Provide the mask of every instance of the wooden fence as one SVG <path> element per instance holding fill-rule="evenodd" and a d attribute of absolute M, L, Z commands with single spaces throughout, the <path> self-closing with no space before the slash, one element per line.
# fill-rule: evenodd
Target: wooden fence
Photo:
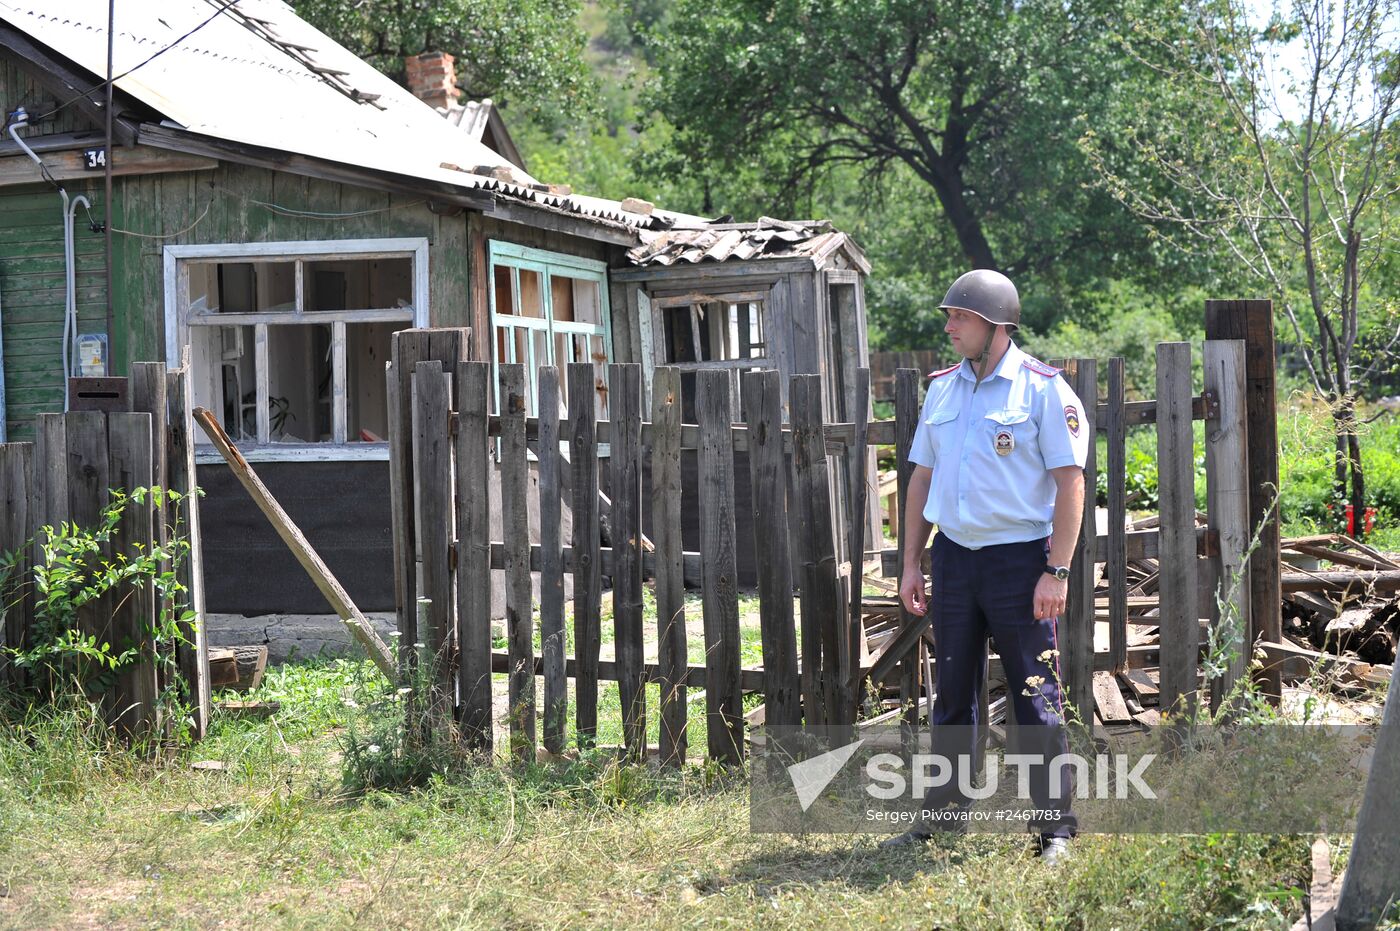
<path fill-rule="evenodd" d="M 540 367 L 538 417 L 527 417 L 524 366 L 503 363 L 493 386 L 490 363 L 461 361 L 449 370 L 437 359 L 415 362 L 409 387 L 415 551 L 403 563 L 420 563 L 419 594 L 428 601 L 415 635 L 424 643 L 435 693 L 429 707 L 455 708 L 456 726 L 473 746 L 492 743 L 491 672 L 509 672 L 509 744 L 517 757 L 535 757 L 536 675 L 543 676 L 542 743 L 552 753 L 564 751 L 569 678 L 573 678 L 575 732 L 581 745 L 597 740 L 599 680 L 617 681 L 625 748 L 636 757 L 646 753 L 646 681 L 659 684 L 659 756 L 670 763 L 685 758 L 686 686 L 705 688 L 708 755 L 737 763 L 744 753 L 743 691 L 763 692 L 768 723 L 853 723 L 860 645 L 849 562 L 838 564 L 838 535 L 862 524 L 833 514 L 831 454 L 864 462 L 864 431 L 847 430 L 845 442 L 826 433 L 819 376 L 793 376 L 789 386 L 791 426 L 782 424 L 779 373 L 762 371 L 743 374 L 743 412 L 731 410 L 731 372 L 700 372 L 696 384 L 696 424 L 683 424 L 680 370 L 664 366 L 654 371 L 652 410 L 644 420 L 639 364 L 612 364 L 606 370 L 608 421 L 595 419 L 598 370 L 590 363 L 570 363 L 562 385 L 558 368 Z M 735 481 L 752 484 L 763 666 L 742 669 L 736 563 Z M 681 451 L 694 449 L 699 459 L 700 551 L 683 552 L 680 535 Z M 685 578 L 700 581 L 705 655 L 698 665 L 686 654 Z M 504 656 L 492 649 L 490 615 L 493 570 L 504 570 L 507 646 Z M 656 579 L 658 662 L 644 663 L 643 579 Z M 603 576 L 611 577 L 615 660 L 600 661 Z M 532 543 L 527 522 L 531 455 L 538 464 L 539 543 Z M 502 541 L 490 540 L 490 469 L 499 467 Z M 564 575 L 573 587 L 573 656 L 566 656 Z M 531 571 L 539 573 L 540 656 L 535 657 Z M 566 485 L 573 532 L 566 546 L 559 529 Z M 600 498 L 609 500 L 609 547 L 600 534 Z M 793 590 L 801 589 L 801 652 L 798 656 Z M 735 476 L 735 450 L 747 452 L 748 476 Z M 560 395 L 587 400 L 563 418 Z M 653 511 L 653 537 L 642 534 L 643 507 Z M 607 496 L 599 496 L 601 466 L 608 470 Z M 396 525 L 409 516 L 396 502 Z M 643 474 L 652 477 L 644 498 Z"/>
<path fill-rule="evenodd" d="M 0 552 L 20 555 L 0 594 L 5 646 L 17 648 L 29 644 L 36 613 L 36 595 L 31 576 L 44 539 L 41 528 L 69 522 L 84 528 L 96 528 L 114 490 L 158 486 L 188 495 L 195 487 L 188 368 L 167 372 L 164 363 L 135 363 L 130 378 L 72 379 L 72 409 L 67 413 L 39 414 L 34 442 L 0 444 Z M 196 735 L 202 735 L 210 713 L 207 650 L 202 624 L 197 620 L 182 631 L 186 640 L 171 657 L 160 657 L 147 632 L 154 628 L 159 608 L 152 583 L 126 597 L 95 599 L 80 607 L 77 622 L 81 632 L 113 645 L 114 653 L 136 647 L 139 659 L 121 669 L 115 685 L 103 694 L 103 708 L 120 731 L 131 736 L 150 735 L 160 725 L 156 697 L 178 678 L 191 684 L 188 694 L 194 706 Z M 175 520 L 166 503 L 128 501 L 113 539 L 102 550 L 104 560 L 166 542 Z M 197 506 L 193 495 L 181 506 L 180 530 L 193 545 L 179 572 L 199 617 L 203 617 L 199 563 Z M 32 686 L 19 666 L 7 663 L 4 672 L 7 685 L 18 690 Z"/>
<path fill-rule="evenodd" d="M 643 411 L 638 366 L 573 364 L 565 374 L 543 366 L 538 417 L 526 417 L 524 367 L 503 364 L 493 385 L 490 363 L 461 361 L 458 345 L 438 331 L 406 331 L 390 368 L 391 394 L 407 400 L 391 425 L 391 442 L 404 458 L 396 470 L 395 538 L 415 542 L 398 556 L 403 577 L 428 601 L 421 622 L 405 602 L 400 613 L 404 639 L 424 642 L 438 707 L 454 709 L 455 726 L 475 746 L 492 744 L 491 673 L 509 672 L 509 745 L 520 758 L 535 755 L 536 677 L 542 677 L 542 743 L 550 753 L 563 751 L 572 678 L 575 733 L 585 745 L 597 738 L 599 680 L 618 681 L 625 747 L 637 757 L 645 752 L 645 682 L 660 684 L 660 755 L 672 763 L 685 757 L 685 687 L 705 688 L 708 755 L 731 763 L 743 757 L 742 693 L 762 692 L 766 723 L 852 724 L 871 683 L 897 687 L 912 719 L 937 678 L 927 650 L 926 620 L 903 616 L 898 634 L 870 653 L 860 624 L 862 563 L 848 554 L 882 558 L 887 577 L 901 571 L 900 548 L 869 550 L 859 536 L 867 481 L 859 478 L 836 495 L 834 461 L 864 462 L 867 444 L 892 444 L 899 450 L 901 511 L 909 477 L 906 455 L 918 422 L 922 372 L 908 368 L 897 373 L 895 421 L 824 423 L 817 376 L 791 378 L 789 425 L 782 424 L 776 372 L 744 373 L 741 411 L 732 411 L 729 373 L 704 373 L 696 383 L 696 424 L 682 424 L 679 373 L 657 368 L 648 420 Z M 1095 673 L 1160 664 L 1163 710 L 1195 692 L 1203 637 L 1200 619 L 1221 623 L 1215 596 L 1243 571 L 1250 535 L 1243 342 L 1210 340 L 1205 343 L 1202 394 L 1194 396 L 1190 344 L 1158 346 L 1157 400 L 1127 400 L 1122 359 L 1109 360 L 1103 393 L 1094 359 L 1062 362 L 1065 377 L 1086 402 L 1085 429 L 1106 434 L 1108 455 L 1101 467 L 1091 445 L 1085 511 L 1060 638 L 1066 693 L 1079 709 L 1092 709 Z M 751 483 L 763 662 L 760 668 L 740 668 L 735 556 L 735 480 Z M 1126 530 L 1125 447 L 1129 427 L 1155 423 L 1162 509 L 1155 528 Z M 1158 646 L 1128 649 L 1127 565 L 1148 558 L 1156 560 Z M 680 451 L 698 453 L 702 531 L 698 553 L 681 550 Z M 683 590 L 687 578 L 701 587 L 705 655 L 685 653 Z M 1197 528 L 1192 420 L 1205 420 L 1209 517 Z M 1236 663 L 1211 696 L 1217 701 L 1249 659 L 1244 638 L 1252 638 L 1248 584 L 1236 587 L 1232 614 L 1242 620 Z M 642 580 L 656 580 L 658 656 L 654 664 L 643 661 Z M 611 578 L 616 659 L 599 660 L 603 576 Z M 492 650 L 490 622 L 492 584 L 505 585 L 507 648 Z M 606 383 L 608 420 L 598 420 L 591 402 L 573 419 L 560 409 L 560 396 L 593 398 Z M 1108 469 L 1107 532 L 1097 533 L 1093 490 L 1099 468 Z M 500 540 L 491 540 L 491 469 L 500 469 Z M 538 462 L 538 534 L 530 542 L 530 457 Z M 573 655 L 565 651 L 565 575 L 573 585 Z M 532 572 L 539 572 L 540 656 L 534 650 Z M 561 509 L 566 498 L 572 512 L 572 539 L 561 539 Z M 1095 619 L 1107 623 L 1107 649 L 1095 652 Z M 748 452 L 748 476 L 734 475 L 734 451 Z M 652 511 L 653 538 L 641 535 L 643 507 Z M 611 523 L 605 546 L 600 499 Z M 794 593 L 800 600 L 800 635 L 794 620 Z"/>

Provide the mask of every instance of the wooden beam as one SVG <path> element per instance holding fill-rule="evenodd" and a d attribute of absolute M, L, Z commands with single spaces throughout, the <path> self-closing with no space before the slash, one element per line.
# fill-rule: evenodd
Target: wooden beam
<path fill-rule="evenodd" d="M 486 216 L 505 221 L 630 248 L 638 245 L 640 240 L 637 234 L 621 224 L 601 218 L 591 218 L 586 215 L 569 213 L 545 206 L 506 200 L 496 200 L 494 205 L 484 210 Z"/>
<path fill-rule="evenodd" d="M 153 147 L 140 145 L 133 147 L 115 147 L 111 154 L 113 176 L 129 176 L 210 170 L 217 167 L 218 162 L 210 158 L 174 153 Z M 82 179 L 101 180 L 104 172 L 87 168 L 85 158 L 81 151 L 59 151 L 41 155 L 43 161 L 55 181 L 68 181 Z M 44 182 L 39 167 L 26 154 L 0 156 L 0 187 Z M 100 140 L 88 147 L 101 147 Z"/>
<path fill-rule="evenodd" d="M 391 682 L 398 682 L 397 668 L 389 650 L 302 533 L 263 484 L 254 471 L 227 436 L 213 414 L 206 409 L 195 407 L 194 417 L 210 440 L 224 457 L 233 472 L 319 589 L 339 615 L 355 640 L 363 646 L 370 658 Z"/>
<path fill-rule="evenodd" d="M 739 688 L 745 692 L 763 692 L 766 671 L 760 667 L 740 668 L 739 677 Z M 680 684 L 688 688 L 704 689 L 707 666 L 691 664 L 686 666 Z M 618 675 L 617 664 L 613 660 L 601 659 L 596 661 L 596 680 L 617 681 Z M 508 653 L 498 650 L 491 653 L 491 665 L 493 673 L 507 673 L 512 669 Z M 650 682 L 660 680 L 659 664 L 647 662 L 642 667 L 645 681 Z M 577 660 L 571 655 L 565 658 L 566 675 L 570 678 L 577 678 Z M 535 676 L 543 676 L 543 657 L 537 655 L 534 659 Z"/>

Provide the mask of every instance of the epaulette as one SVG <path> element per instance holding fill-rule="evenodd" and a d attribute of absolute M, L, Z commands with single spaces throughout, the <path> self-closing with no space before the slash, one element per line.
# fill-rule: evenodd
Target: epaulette
<path fill-rule="evenodd" d="M 929 373 L 928 378 L 938 378 L 956 371 L 961 366 L 961 362 L 943 370 Z"/>
<path fill-rule="evenodd" d="M 1033 358 L 1028 357 L 1023 360 L 1023 367 L 1043 376 L 1048 377 L 1053 377 L 1061 372 L 1061 370 Z"/>

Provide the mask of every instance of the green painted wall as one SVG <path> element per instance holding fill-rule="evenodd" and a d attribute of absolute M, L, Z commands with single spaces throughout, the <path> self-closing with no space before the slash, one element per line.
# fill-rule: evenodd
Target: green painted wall
<path fill-rule="evenodd" d="M 114 230 L 119 230 L 114 248 L 115 358 L 120 373 L 130 361 L 161 360 L 164 356 L 163 248 L 167 245 L 415 237 L 429 239 L 430 323 L 440 326 L 469 325 L 467 302 L 468 263 L 465 213 L 446 217 L 432 213 L 422 198 L 398 195 L 256 168 L 223 163 L 211 170 L 120 179 L 114 195 Z M 308 217 L 304 213 L 333 214 L 337 217 Z"/>
<path fill-rule="evenodd" d="M 0 334 L 3 338 L 7 438 L 12 441 L 32 440 L 34 416 L 39 412 L 62 410 L 62 368 L 61 355 L 65 293 L 65 272 L 61 197 L 48 186 L 28 185 L 16 188 L 0 188 Z M 90 232 L 85 211 L 79 207 L 74 226 L 78 318 L 80 332 L 105 332 L 105 287 L 103 235 Z M 93 201 L 93 216 L 101 221 L 101 185 L 67 183 L 70 196 L 85 194 Z"/>

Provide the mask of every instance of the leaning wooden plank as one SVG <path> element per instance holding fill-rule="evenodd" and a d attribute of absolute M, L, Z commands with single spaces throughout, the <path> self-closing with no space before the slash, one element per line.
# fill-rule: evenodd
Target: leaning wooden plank
<path fill-rule="evenodd" d="M 1400 813 L 1400 697 L 1393 688 L 1388 693 L 1380 727 L 1375 738 L 1374 755 L 1357 821 L 1337 909 L 1337 928 L 1344 929 L 1376 927 L 1396 900 L 1396 877 L 1400 875 L 1400 833 L 1395 829 Z"/>
<path fill-rule="evenodd" d="M 551 364 L 539 367 L 537 383 L 540 433 L 537 456 L 539 469 L 540 543 L 542 566 L 540 577 L 540 637 L 544 674 L 543 745 L 548 752 L 558 754 L 564 751 L 567 714 L 567 681 L 564 662 L 566 651 L 564 619 L 564 572 L 561 529 L 561 458 L 559 444 L 559 369 Z"/>
<path fill-rule="evenodd" d="M 1163 711 L 1189 712 L 1195 697 L 1199 629 L 1196 616 L 1195 517 L 1193 433 L 1189 411 L 1192 377 L 1190 343 L 1160 343 L 1157 348 L 1158 455 L 1161 532 L 1160 546 L 1161 644 L 1162 657 L 1161 704 Z"/>
<path fill-rule="evenodd" d="M 739 653 L 740 635 L 736 580 L 734 481 L 730 404 L 730 377 L 727 371 L 700 371 L 697 377 L 696 411 L 701 433 L 699 464 L 702 563 L 704 579 L 703 609 L 708 676 L 706 693 L 708 750 L 712 760 L 734 765 L 742 765 L 744 746 Z"/>
<path fill-rule="evenodd" d="M 1209 522 L 1218 539 L 1219 591 L 1216 602 L 1222 606 L 1210 615 L 1217 635 L 1233 652 L 1224 674 L 1210 683 L 1211 710 L 1217 711 L 1222 700 L 1245 673 L 1250 659 L 1250 606 L 1247 551 L 1250 544 L 1247 423 L 1244 341 L 1240 340 L 1207 340 L 1204 345 L 1204 388 L 1215 395 L 1217 416 L 1207 421 L 1205 431 L 1208 508 Z"/>
<path fill-rule="evenodd" d="M 450 378 L 438 360 L 418 362 L 411 380 L 412 409 L 411 422 L 417 535 L 421 567 L 420 599 L 427 601 L 423 615 L 428 626 L 418 629 L 418 635 L 426 646 L 428 695 L 416 697 L 427 702 L 423 709 L 434 723 L 445 731 L 453 720 L 455 700 L 453 660 L 456 607 L 452 589 L 451 539 L 454 531 L 452 441 L 450 434 L 451 394 Z"/>
<path fill-rule="evenodd" d="M 1382 664 L 1369 664 L 1353 658 L 1311 650 L 1286 641 L 1279 643 L 1268 641 L 1257 641 L 1256 648 L 1264 652 L 1264 669 L 1274 671 L 1283 681 L 1294 681 L 1305 678 L 1316 668 L 1326 675 L 1336 674 L 1347 680 L 1372 686 L 1379 686 L 1388 683 L 1392 676 L 1393 667 Z"/>
<path fill-rule="evenodd" d="M 195 407 L 194 415 L 201 428 L 228 463 L 233 472 L 319 589 L 345 624 L 351 635 L 365 650 L 371 660 L 392 683 L 398 680 L 395 662 L 388 649 L 341 585 L 224 432 L 215 416 L 207 409 Z"/>
<path fill-rule="evenodd" d="M 595 367 L 591 362 L 569 363 L 567 374 L 570 417 L 570 451 L 572 471 L 572 548 L 576 555 L 573 571 L 575 653 L 578 659 L 578 673 L 575 678 L 576 734 L 581 747 L 596 744 L 598 688 L 598 662 L 601 646 L 601 568 L 596 554 L 600 545 L 598 490 L 598 465 L 595 426 Z"/>
<path fill-rule="evenodd" d="M 655 566 L 658 637 L 658 685 L 660 697 L 659 757 L 663 765 L 678 767 L 685 761 L 687 712 L 684 676 L 688 661 L 685 624 L 683 550 L 681 531 L 681 380 L 679 371 L 668 366 L 655 369 L 652 384 L 652 419 L 655 433 L 652 448 L 652 518 L 656 544 Z M 790 590 L 784 595 L 791 610 Z"/>
<path fill-rule="evenodd" d="M 535 716 L 536 712 L 531 579 L 530 571 L 527 500 L 529 471 L 524 430 L 526 403 L 525 369 L 522 364 L 499 364 L 502 427 L 500 472 L 501 477 L 502 525 L 506 549 L 506 628 L 509 654 L 512 661 L 508 682 L 508 712 L 511 754 L 516 760 L 533 761 L 536 757 Z"/>
<path fill-rule="evenodd" d="M 745 418 L 751 439 L 749 461 L 764 668 L 767 672 L 765 699 L 765 723 L 780 726 L 799 726 L 802 716 L 800 682 L 792 596 L 793 590 L 786 497 L 785 467 L 781 439 L 782 422 L 780 373 L 772 369 L 744 373 L 742 394 Z"/>
<path fill-rule="evenodd" d="M 462 738 L 469 747 L 488 750 L 492 747 L 491 610 L 492 573 L 489 515 L 489 474 L 492 451 L 487 429 L 491 403 L 490 362 L 460 362 L 457 367 L 456 385 L 458 420 L 455 455 L 457 501 L 456 512 L 456 533 L 459 544 L 457 594 L 458 604 L 459 686 L 460 690 Z"/>

